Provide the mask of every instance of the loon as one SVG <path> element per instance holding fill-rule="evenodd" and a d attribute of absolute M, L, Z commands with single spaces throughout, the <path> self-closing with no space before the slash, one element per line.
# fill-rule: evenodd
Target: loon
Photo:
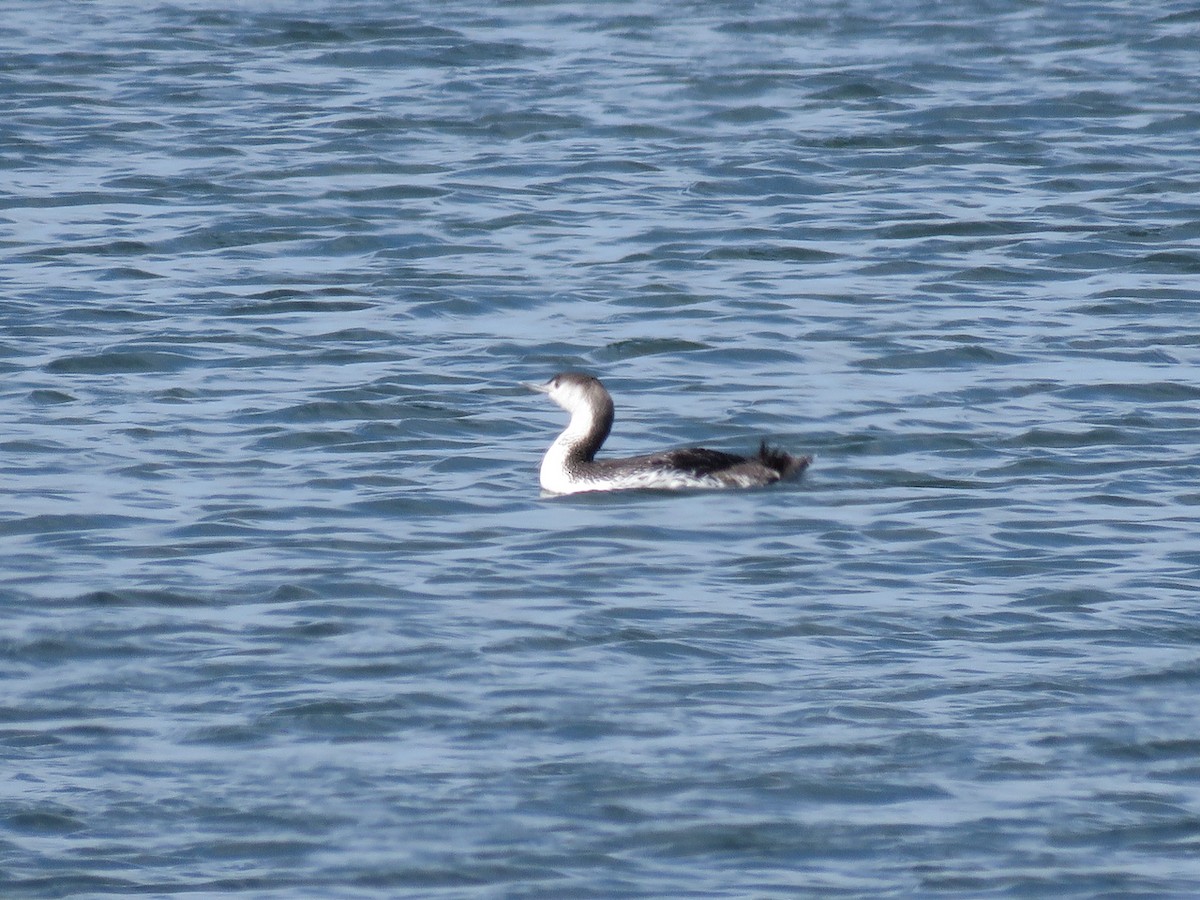
<path fill-rule="evenodd" d="M 547 394 L 552 401 L 572 415 L 569 423 L 544 456 L 540 470 L 540 485 L 545 491 L 556 494 L 637 489 L 692 489 L 745 488 L 762 486 L 801 474 L 812 462 L 809 456 L 795 457 L 762 442 L 756 456 L 746 457 L 704 448 L 675 449 L 632 458 L 595 460 L 595 456 L 610 432 L 615 414 L 611 395 L 597 378 L 581 372 L 561 372 L 543 384 L 523 383 L 526 388 Z"/>

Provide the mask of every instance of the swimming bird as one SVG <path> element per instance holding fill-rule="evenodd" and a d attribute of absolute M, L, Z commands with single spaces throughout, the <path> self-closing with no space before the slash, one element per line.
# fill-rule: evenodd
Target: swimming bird
<path fill-rule="evenodd" d="M 551 400 L 571 415 L 570 422 L 544 455 L 540 470 L 540 485 L 546 491 L 558 494 L 636 489 L 743 488 L 762 486 L 801 474 L 812 462 L 809 456 L 796 457 L 762 443 L 756 456 L 746 457 L 704 448 L 677 449 L 628 458 L 598 460 L 594 457 L 610 433 L 614 417 L 612 396 L 598 379 L 582 372 L 561 372 L 543 384 L 523 383 L 527 388 L 547 394 Z"/>

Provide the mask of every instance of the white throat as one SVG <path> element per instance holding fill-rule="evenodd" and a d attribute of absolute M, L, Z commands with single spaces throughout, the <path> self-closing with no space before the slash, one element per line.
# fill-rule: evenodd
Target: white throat
<path fill-rule="evenodd" d="M 570 470 L 571 457 L 586 438 L 593 426 L 592 417 L 587 410 L 579 409 L 574 412 L 566 429 L 560 434 L 547 451 L 542 460 L 540 471 L 540 484 L 544 490 L 555 493 L 572 493 L 578 483 L 577 479 Z"/>

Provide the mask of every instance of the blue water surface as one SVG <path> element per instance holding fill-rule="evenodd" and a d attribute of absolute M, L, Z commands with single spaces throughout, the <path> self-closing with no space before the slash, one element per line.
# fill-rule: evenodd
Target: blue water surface
<path fill-rule="evenodd" d="M 6 897 L 237 895 L 248 897 L 1196 897 L 1200 888 L 1200 10 L 1193 3 L 627 2 L 88 3 L 54 9 L 26 0 L 5 5 L 0 32 L 0 891 Z M 747 453 L 763 438 L 817 460 L 803 480 L 756 492 L 540 496 L 536 467 L 565 416 L 518 385 L 569 367 L 598 374 L 617 398 L 612 454 L 694 444 Z"/>

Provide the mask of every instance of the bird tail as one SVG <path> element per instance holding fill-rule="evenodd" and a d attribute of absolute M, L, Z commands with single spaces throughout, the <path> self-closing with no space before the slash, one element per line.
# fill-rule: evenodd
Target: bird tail
<path fill-rule="evenodd" d="M 759 461 L 767 467 L 779 473 L 780 479 L 787 479 L 801 474 L 810 464 L 812 460 L 810 456 L 793 456 L 779 449 L 769 447 L 764 439 L 761 443 L 758 455 Z"/>

